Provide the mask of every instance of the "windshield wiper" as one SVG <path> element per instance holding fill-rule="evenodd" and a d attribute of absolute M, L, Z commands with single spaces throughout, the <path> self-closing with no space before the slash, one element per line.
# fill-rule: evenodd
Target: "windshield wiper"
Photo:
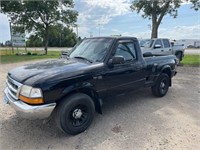
<path fill-rule="evenodd" d="M 82 59 L 88 61 L 88 62 L 93 63 L 92 61 L 87 59 L 87 58 L 79 56 L 75 56 L 74 58 Z"/>

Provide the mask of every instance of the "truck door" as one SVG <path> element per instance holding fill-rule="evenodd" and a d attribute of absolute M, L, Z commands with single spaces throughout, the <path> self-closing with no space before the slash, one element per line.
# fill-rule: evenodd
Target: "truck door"
<path fill-rule="evenodd" d="M 143 61 L 139 60 L 137 54 L 136 43 L 133 41 L 121 40 L 119 41 L 118 41 L 116 45 L 112 55 L 111 54 L 111 58 L 116 55 L 119 55 L 124 57 L 125 59 L 125 63 L 123 64 L 119 64 L 115 65 L 111 68 L 108 67 L 106 73 L 105 77 L 107 82 L 107 91 L 110 92 L 118 94 L 122 93 L 122 92 L 143 86 L 145 82 L 145 75 L 143 72 Z"/>
<path fill-rule="evenodd" d="M 170 43 L 168 39 L 163 39 L 162 42 L 163 40 L 164 51 L 163 55 L 172 55 L 172 48 Z"/>

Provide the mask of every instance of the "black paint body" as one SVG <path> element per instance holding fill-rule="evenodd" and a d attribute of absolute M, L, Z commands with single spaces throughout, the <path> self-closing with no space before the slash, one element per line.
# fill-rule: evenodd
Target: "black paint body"
<path fill-rule="evenodd" d="M 175 56 L 164 56 L 143 58 L 138 42 L 136 38 L 126 37 L 100 37 L 103 38 L 113 38 L 113 43 L 108 52 L 104 61 L 91 63 L 84 60 L 73 58 L 53 60 L 41 62 L 33 64 L 27 65 L 14 69 L 9 72 L 9 76 L 15 80 L 25 85 L 29 85 L 33 87 L 41 88 L 42 90 L 44 99 L 46 103 L 58 102 L 63 99 L 71 93 L 76 92 L 83 92 L 91 96 L 95 102 L 96 110 L 101 113 L 101 107 L 100 100 L 109 95 L 114 95 L 126 92 L 126 91 L 131 90 L 142 87 L 149 87 L 155 84 L 157 77 L 163 72 L 169 74 L 172 78 L 175 73 Z M 110 59 L 112 59 L 113 54 L 117 44 L 120 41 L 126 41 L 126 40 L 134 42 L 137 52 L 136 51 L 137 58 L 136 60 L 128 63 L 120 64 L 111 66 L 108 64 Z"/>

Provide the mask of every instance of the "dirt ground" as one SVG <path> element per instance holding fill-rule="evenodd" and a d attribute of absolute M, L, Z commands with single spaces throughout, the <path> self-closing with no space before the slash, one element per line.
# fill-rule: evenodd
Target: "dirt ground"
<path fill-rule="evenodd" d="M 8 105 L 2 104 L 3 92 L 5 85 L 5 81 L 8 70 L 26 63 L 17 63 L 11 64 L 0 65 L 0 130 L 0 149 L 18 149 L 22 150 L 35 149 L 54 149 L 77 150 L 129 150 L 180 150 L 200 150 L 200 68 L 194 67 L 179 67 L 177 76 L 173 80 L 173 85 L 169 90 L 167 95 L 162 98 L 156 98 L 151 95 L 150 89 L 142 89 L 131 93 L 110 98 L 105 101 L 103 109 L 103 115 L 97 114 L 92 124 L 87 131 L 76 136 L 65 135 L 57 129 L 53 121 L 51 120 L 25 120 L 18 117 L 13 109 Z"/>

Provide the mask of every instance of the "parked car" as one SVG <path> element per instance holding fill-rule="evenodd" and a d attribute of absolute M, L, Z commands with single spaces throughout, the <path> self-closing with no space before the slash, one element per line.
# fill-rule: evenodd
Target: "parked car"
<path fill-rule="evenodd" d="M 85 39 L 73 48 L 71 52 L 67 54 L 67 57 L 54 60 L 50 60 L 19 67 L 9 71 L 6 82 L 7 84 L 5 91 L 4 102 L 11 105 L 21 117 L 31 119 L 41 119 L 53 116 L 59 128 L 66 133 L 74 135 L 84 131 L 91 125 L 95 112 L 102 113 L 102 100 L 106 97 L 119 94 L 126 93 L 135 89 L 146 87 L 150 87 L 154 96 L 161 97 L 165 95 L 172 84 L 172 78 L 176 73 L 176 57 L 172 55 L 166 56 L 151 57 L 150 53 L 145 53 L 143 58 L 137 39 L 132 37 L 98 37 Z"/>
<path fill-rule="evenodd" d="M 147 39 L 140 41 L 140 45 L 142 52 L 143 53 L 147 52 L 151 52 L 154 55 L 175 55 L 177 58 L 179 64 L 180 62 L 184 56 L 184 49 L 183 45 L 175 45 L 169 41 L 169 39 L 154 38 L 152 39 Z"/>

